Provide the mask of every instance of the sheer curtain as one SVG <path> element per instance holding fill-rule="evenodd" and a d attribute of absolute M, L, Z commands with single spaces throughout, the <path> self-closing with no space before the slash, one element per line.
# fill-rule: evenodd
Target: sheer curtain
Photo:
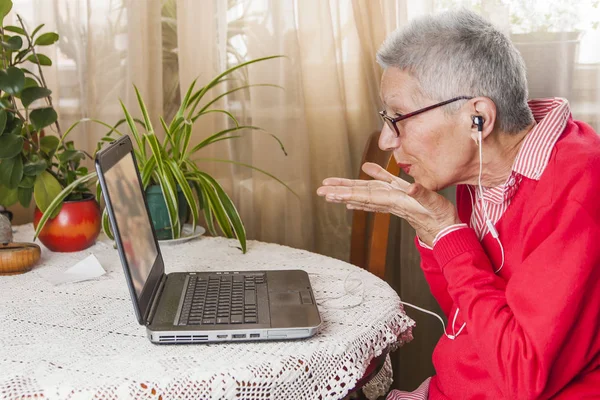
<path fill-rule="evenodd" d="M 249 237 L 312 250 L 342 259 L 348 259 L 351 215 L 342 208 L 326 204 L 314 194 L 322 179 L 331 176 L 353 176 L 357 174 L 365 140 L 380 124 L 377 114 L 380 71 L 375 61 L 376 50 L 388 32 L 396 27 L 398 15 L 404 14 L 404 7 L 392 1 L 383 2 L 342 0 L 322 1 L 315 0 L 288 2 L 262 0 L 201 3 L 178 0 L 178 32 L 181 44 L 179 61 L 183 92 L 191 78 L 226 68 L 241 61 L 273 55 L 283 55 L 287 57 L 254 64 L 248 68 L 247 80 L 253 84 L 275 84 L 283 88 L 255 87 L 243 96 L 230 97 L 226 106 L 233 110 L 244 110 L 237 115 L 243 123 L 260 127 L 280 138 L 287 150 L 287 156 L 269 135 L 247 132 L 237 141 L 221 142 L 205 153 L 209 156 L 225 157 L 268 171 L 290 186 L 293 192 L 263 173 L 243 167 L 203 164 L 204 168 L 211 170 L 229 188 L 245 222 Z M 200 139 L 227 121 L 216 118 L 195 128 L 196 136 Z M 197 57 L 198 43 L 216 43 L 216 47 L 206 47 L 201 57 Z M 184 37 L 197 39 L 195 45 L 185 48 Z"/>
<path fill-rule="evenodd" d="M 162 48 L 160 24 L 161 18 L 161 0 L 106 0 L 102 1 L 80 0 L 14 0 L 12 17 L 19 13 L 30 31 L 41 23 L 45 24 L 44 30 L 56 31 L 60 37 L 56 45 L 42 49 L 53 61 L 53 66 L 43 68 L 47 83 L 53 93 L 63 132 L 73 122 L 86 117 L 113 123 L 124 117 L 119 103 L 120 99 L 133 110 L 137 111 L 133 84 L 137 86 L 145 97 L 151 115 L 158 117 L 162 111 Z M 87 151 L 93 151 L 99 138 L 108 130 L 88 122 L 79 126 L 72 134 L 71 138 Z"/>
<path fill-rule="evenodd" d="M 14 25 L 18 25 L 16 14 L 21 15 L 29 32 L 42 23 L 46 25 L 41 32 L 50 31 L 58 32 L 60 39 L 56 44 L 39 50 L 52 59 L 53 65 L 42 69 L 49 88 L 53 91 L 52 95 L 63 133 L 73 123 L 83 118 L 93 118 L 112 124 L 124 117 L 118 100 L 120 99 L 131 108 L 135 115 L 139 115 L 133 85 L 137 85 L 147 101 L 150 114 L 155 118 L 155 126 L 159 126 L 158 117 L 162 111 L 162 83 L 161 0 L 105 0 L 101 1 L 83 0 L 13 0 L 13 8 L 9 17 Z M 104 127 L 89 122 L 80 125 L 69 135 L 70 139 L 75 141 L 77 147 L 93 154 L 98 140 L 108 131 Z M 32 220 L 33 205 L 27 209 L 22 209 L 19 205 L 15 206 L 15 223 L 27 222 Z M 88 168 L 93 166 L 91 160 L 87 160 Z M 51 129 L 47 134 L 58 134 Z"/>

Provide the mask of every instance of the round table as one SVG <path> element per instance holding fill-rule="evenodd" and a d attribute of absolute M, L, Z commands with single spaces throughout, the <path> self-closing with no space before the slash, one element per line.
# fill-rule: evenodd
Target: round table
<path fill-rule="evenodd" d="M 42 246 L 42 257 L 38 265 L 26 274 L 0 277 L 0 398 L 90 399 L 95 398 L 121 399 L 126 398 L 147 399 L 338 399 L 344 397 L 363 375 L 371 360 L 411 339 L 412 320 L 405 314 L 395 291 L 386 283 L 368 272 L 344 262 L 302 250 L 249 240 L 247 253 L 243 255 L 236 240 L 206 237 L 170 246 L 161 245 L 166 271 L 195 271 L 302 269 L 308 272 L 323 321 L 317 336 L 304 340 L 182 345 L 154 345 L 146 337 L 145 327 L 137 324 L 117 251 L 105 236 L 92 247 L 78 253 L 53 253 Z M 61 273 L 89 255 L 94 254 L 106 271 L 105 275 L 91 280 L 54 286 L 47 278 Z M 32 225 L 15 227 L 15 241 L 30 241 L 34 235 Z M 362 281 L 362 288 L 347 284 Z"/>

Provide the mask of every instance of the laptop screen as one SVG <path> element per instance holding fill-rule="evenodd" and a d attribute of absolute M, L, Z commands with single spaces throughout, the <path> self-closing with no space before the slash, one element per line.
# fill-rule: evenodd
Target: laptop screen
<path fill-rule="evenodd" d="M 106 188 L 110 197 L 115 220 L 117 225 L 121 240 L 123 252 L 128 264 L 132 282 L 138 299 L 140 298 L 145 283 L 151 271 L 158 254 L 150 220 L 146 209 L 142 192 L 131 153 L 128 153 L 104 173 Z"/>

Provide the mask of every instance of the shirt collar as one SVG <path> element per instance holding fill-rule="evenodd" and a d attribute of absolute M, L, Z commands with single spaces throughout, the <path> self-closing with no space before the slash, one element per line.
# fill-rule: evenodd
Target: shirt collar
<path fill-rule="evenodd" d="M 513 165 L 512 170 L 517 173 L 534 180 L 539 180 L 548 163 L 552 149 L 564 130 L 567 122 L 571 114 L 569 103 L 566 99 L 560 98 L 531 99 L 528 103 L 537 124 L 529 133 L 526 137 L 521 147 Z"/>
<path fill-rule="evenodd" d="M 568 100 L 561 98 L 531 99 L 528 104 L 532 112 L 536 124 L 527 135 L 514 162 L 510 176 L 504 184 L 491 188 L 484 189 L 483 197 L 487 201 L 499 204 L 508 200 L 514 196 L 522 176 L 538 181 L 548 163 L 551 152 L 556 142 L 561 135 L 571 114 Z"/>

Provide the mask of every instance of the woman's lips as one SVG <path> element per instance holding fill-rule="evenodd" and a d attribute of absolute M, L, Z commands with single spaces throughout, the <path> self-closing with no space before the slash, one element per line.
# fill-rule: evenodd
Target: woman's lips
<path fill-rule="evenodd" d="M 411 165 L 409 164 L 397 163 L 398 167 L 403 170 L 406 174 L 409 174 Z"/>

